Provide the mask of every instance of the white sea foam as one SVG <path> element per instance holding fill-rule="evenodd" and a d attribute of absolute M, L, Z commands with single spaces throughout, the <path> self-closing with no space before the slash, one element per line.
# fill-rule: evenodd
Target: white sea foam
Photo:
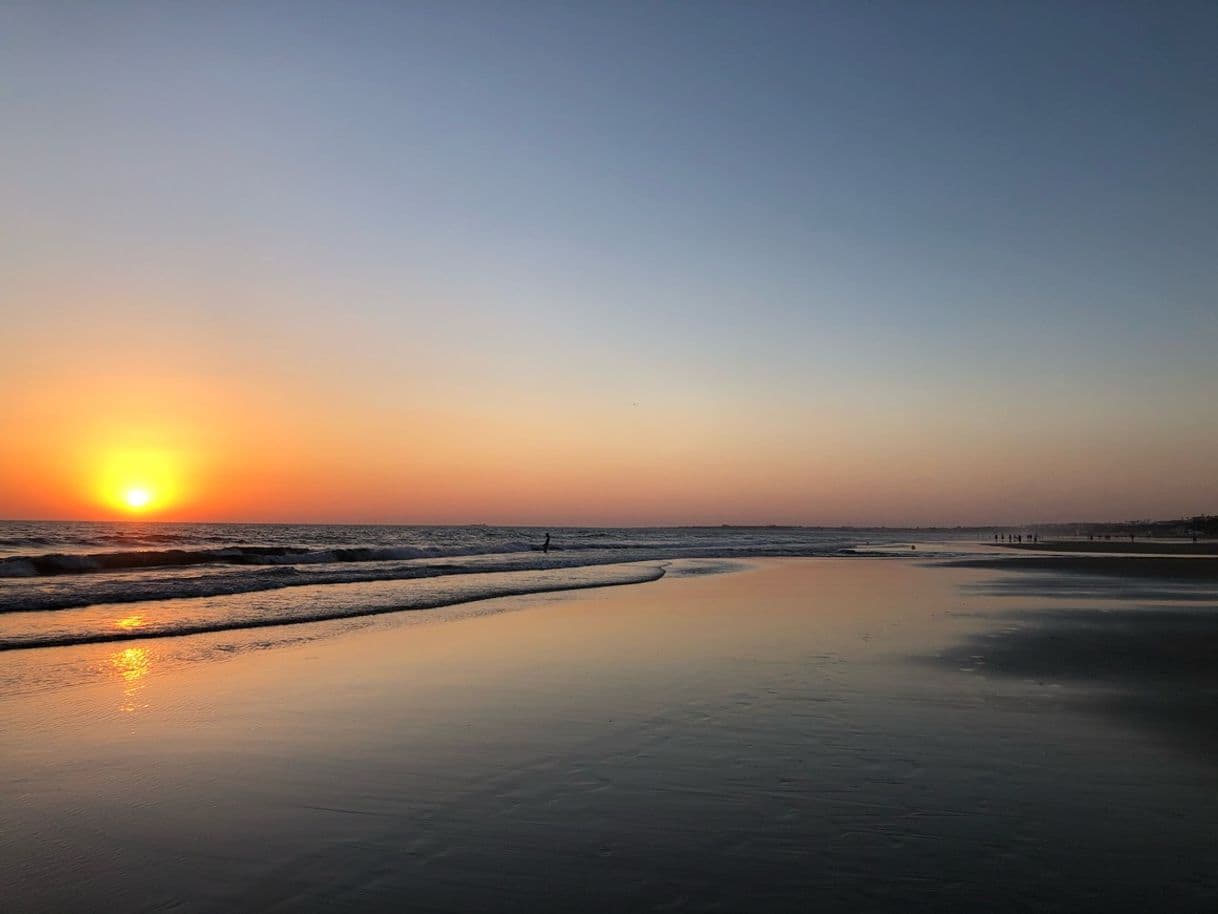
<path fill-rule="evenodd" d="M 423 609 L 509 596 L 640 583 L 656 580 L 664 575 L 664 563 L 642 563 L 575 569 L 568 568 L 504 572 L 403 580 L 349 582 L 305 587 L 289 595 L 263 592 L 143 602 L 135 613 L 129 605 L 104 603 L 68 610 L 23 613 L 7 619 L 0 633 L 0 651 L 198 634 L 206 632 L 288 625 Z"/>

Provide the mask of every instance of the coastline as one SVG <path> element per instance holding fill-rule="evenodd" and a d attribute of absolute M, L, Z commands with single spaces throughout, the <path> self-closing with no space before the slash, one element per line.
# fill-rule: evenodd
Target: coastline
<path fill-rule="evenodd" d="M 171 628 L 139 627 L 114 627 L 111 616 L 127 611 L 126 604 L 93 604 L 86 607 L 27 611 L 28 615 L 54 619 L 87 615 L 100 617 L 99 631 L 80 635 L 63 635 L 39 641 L 37 634 L 26 638 L 0 638 L 0 652 L 137 641 L 259 629 L 281 629 L 293 626 L 437 609 L 515 596 L 567 592 L 644 583 L 662 578 L 669 563 L 660 561 L 595 566 L 596 577 L 584 581 L 571 573 L 590 572 L 588 568 L 563 569 L 567 574 L 547 580 L 544 572 L 480 572 L 471 576 L 474 587 L 408 599 L 400 591 L 417 582 L 411 579 L 399 580 L 351 582 L 358 585 L 356 600 L 374 600 L 377 591 L 393 590 L 384 605 L 356 603 L 297 613 L 288 619 L 269 614 L 255 614 L 260 607 L 254 602 L 248 616 L 190 624 L 175 623 Z M 323 586 L 305 584 L 293 586 L 292 598 L 303 601 L 344 588 L 342 584 Z M 259 591 L 226 595 L 231 603 L 263 596 Z M 141 610 L 155 601 L 146 601 L 135 606 Z M 36 631 L 37 621 L 30 627 Z"/>

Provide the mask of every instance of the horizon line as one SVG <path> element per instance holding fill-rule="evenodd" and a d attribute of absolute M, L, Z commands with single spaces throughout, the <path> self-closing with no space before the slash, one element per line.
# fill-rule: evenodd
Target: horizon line
<path fill-rule="evenodd" d="M 975 524 L 852 524 L 772 523 L 658 523 L 647 524 L 499 523 L 473 521 L 469 522 L 311 521 L 172 520 L 130 517 L 102 519 L 60 518 L 0 518 L 0 523 L 158 524 L 162 525 L 227 526 L 412 527 L 428 528 L 499 527 L 535 529 L 772 529 L 841 530 L 991 530 L 1033 527 L 1052 527 L 1186 523 L 1196 519 L 1218 516 L 1202 513 L 1177 517 L 1110 520 L 1028 521 L 1013 523 Z"/>

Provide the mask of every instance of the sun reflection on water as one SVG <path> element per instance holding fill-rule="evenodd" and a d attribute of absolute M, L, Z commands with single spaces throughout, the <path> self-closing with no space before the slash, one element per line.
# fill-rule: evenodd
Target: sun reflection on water
<path fill-rule="evenodd" d="M 115 626 L 121 629 L 128 630 L 138 628 L 144 625 L 144 617 L 139 614 L 134 614 L 117 620 L 116 619 Z"/>
<path fill-rule="evenodd" d="M 111 654 L 110 661 L 111 665 L 124 682 L 123 699 L 120 710 L 130 712 L 147 705 L 136 705 L 136 699 L 146 683 L 142 682 L 151 670 L 151 657 L 147 649 L 140 647 L 130 647 Z"/>

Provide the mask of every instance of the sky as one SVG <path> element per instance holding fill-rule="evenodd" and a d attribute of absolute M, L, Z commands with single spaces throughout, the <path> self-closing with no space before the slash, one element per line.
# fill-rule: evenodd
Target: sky
<path fill-rule="evenodd" d="M 1215 3 L 735 3 L 7 2 L 0 16 L 0 518 L 105 518 L 122 515 L 125 486 L 153 492 L 146 516 L 174 520 L 575 524 L 766 523 L 927 525 L 1156 518 L 1218 511 L 1218 11 Z"/>

